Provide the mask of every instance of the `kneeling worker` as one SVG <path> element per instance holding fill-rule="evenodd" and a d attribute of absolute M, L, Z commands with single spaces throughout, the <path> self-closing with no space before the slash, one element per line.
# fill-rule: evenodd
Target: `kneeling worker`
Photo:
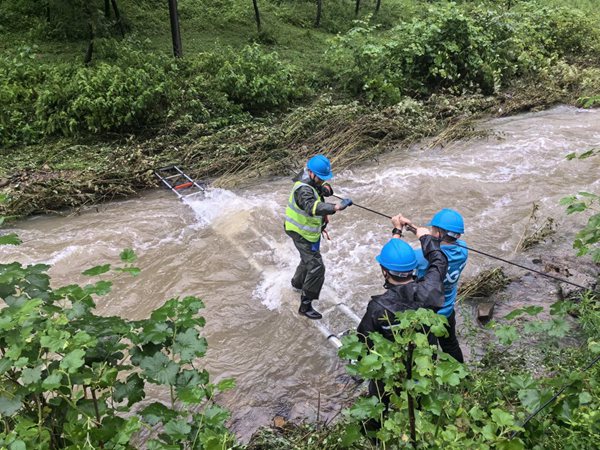
<path fill-rule="evenodd" d="M 324 182 L 333 177 L 329 159 L 323 155 L 316 155 L 309 159 L 305 169 L 294 178 L 295 183 L 290 194 L 286 209 L 285 228 L 286 234 L 291 237 L 300 255 L 301 260 L 291 281 L 292 287 L 301 290 L 301 298 L 299 313 L 311 319 L 321 319 L 322 315 L 312 307 L 312 301 L 318 299 L 324 282 L 325 268 L 320 251 L 321 234 L 326 225 L 326 216 L 333 214 L 344 209 L 352 204 L 351 199 L 344 199 L 340 204 L 326 203 L 323 198 L 334 194 L 330 185 Z"/>
<path fill-rule="evenodd" d="M 386 338 L 393 341 L 393 334 L 389 327 L 396 322 L 395 313 L 422 308 L 428 308 L 436 311 L 444 304 L 443 280 L 446 274 L 448 265 L 446 255 L 441 251 L 439 241 L 431 235 L 428 228 L 420 227 L 416 228 L 416 234 L 420 241 L 423 255 L 428 261 L 429 265 L 423 278 L 418 280 L 414 277 L 417 264 L 415 252 L 409 244 L 398 238 L 402 236 L 401 228 L 407 224 L 411 224 L 410 220 L 398 215 L 393 218 L 394 229 L 392 238 L 382 249 L 376 260 L 381 265 L 381 271 L 385 281 L 385 293 L 373 297 L 368 304 L 366 312 L 357 328 L 358 336 L 363 342 L 368 342 L 368 335 L 372 332 L 378 332 Z M 369 395 L 380 397 L 387 404 L 390 399 L 386 396 L 381 397 L 383 386 L 371 380 L 369 387 Z"/>
<path fill-rule="evenodd" d="M 448 265 L 447 258 L 440 248 L 439 240 L 435 239 L 426 227 L 418 227 L 415 232 L 421 243 L 422 253 L 429 263 L 426 272 L 422 278 L 417 280 L 415 276 L 415 270 L 417 266 L 417 258 L 415 252 L 409 244 L 402 240 L 396 238 L 401 236 L 401 226 L 412 223 L 400 215 L 394 217 L 394 223 L 393 238 L 382 249 L 376 260 L 380 264 L 386 292 L 381 295 L 373 296 L 357 329 L 360 338 L 364 341 L 370 332 L 377 331 L 390 340 L 394 339 L 389 329 L 389 324 L 395 322 L 394 313 L 423 308 L 429 308 L 437 311 L 444 303 L 443 280 L 446 274 Z"/>

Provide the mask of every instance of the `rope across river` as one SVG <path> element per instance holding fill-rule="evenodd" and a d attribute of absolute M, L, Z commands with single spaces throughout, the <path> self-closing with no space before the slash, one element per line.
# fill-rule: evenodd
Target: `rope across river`
<path fill-rule="evenodd" d="M 457 243 L 453 244 L 468 250 L 485 256 L 520 268 L 555 280 L 561 282 L 571 285 L 584 290 L 591 290 L 591 289 L 570 281 L 538 270 L 533 268 L 522 265 L 477 249 Z M 391 216 L 353 202 L 353 206 L 381 216 L 390 219 L 393 217 Z M 410 225 L 406 225 L 407 231 L 415 232 L 417 229 Z M 344 199 L 334 194 L 333 197 L 340 199 Z"/>

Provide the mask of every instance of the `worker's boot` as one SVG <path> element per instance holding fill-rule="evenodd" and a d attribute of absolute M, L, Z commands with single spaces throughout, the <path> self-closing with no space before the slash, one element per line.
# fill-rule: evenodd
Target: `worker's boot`
<path fill-rule="evenodd" d="M 299 309 L 299 313 L 309 318 L 310 319 L 317 320 L 322 318 L 322 315 L 312 307 L 312 300 L 304 296 L 301 296 L 301 301 Z"/>

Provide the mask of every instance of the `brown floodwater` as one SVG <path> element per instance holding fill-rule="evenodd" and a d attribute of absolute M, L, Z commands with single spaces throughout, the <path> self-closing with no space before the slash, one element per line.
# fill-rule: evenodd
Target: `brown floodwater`
<path fill-rule="evenodd" d="M 243 440 L 278 414 L 288 418 L 328 419 L 337 414 L 343 402 L 354 395 L 354 384 L 345 377 L 343 364 L 323 334 L 326 327 L 336 334 L 354 326 L 356 318 L 362 316 L 370 296 L 382 292 L 382 278 L 374 257 L 390 236 L 391 224 L 384 218 L 352 206 L 332 217 L 328 230 L 332 239 L 321 244 L 327 270 L 326 281 L 318 307 L 325 312 L 322 331 L 297 313 L 299 295 L 290 288 L 290 279 L 299 257 L 282 229 L 284 209 L 292 183 L 288 177 L 259 182 L 240 190 L 209 189 L 205 195 L 183 203 L 167 190 L 158 190 L 130 200 L 101 205 L 77 216 L 61 217 L 47 216 L 30 218 L 13 226 L 24 242 L 20 247 L 0 247 L 1 260 L 53 264 L 50 272 L 55 286 L 88 280 L 80 272 L 101 263 L 118 263 L 120 250 L 132 247 L 139 257 L 137 265 L 143 272 L 136 278 L 117 274 L 112 293 L 97 300 L 100 313 L 142 319 L 172 296 L 197 295 L 205 300 L 207 325 L 204 330 L 210 349 L 202 361 L 215 380 L 233 376 L 238 387 L 219 398 L 232 412 L 231 426 Z M 559 107 L 552 110 L 487 121 L 480 126 L 494 131 L 492 138 L 456 143 L 444 148 L 400 148 L 372 162 L 337 173 L 333 183 L 338 195 L 350 197 L 357 203 L 390 215 L 401 213 L 423 225 L 439 208 L 450 207 L 463 213 L 466 225 L 465 239 L 472 247 L 526 264 L 542 254 L 564 255 L 564 261 L 575 261 L 571 244 L 574 234 L 586 222 L 581 215 L 566 216 L 558 201 L 564 196 L 581 191 L 600 193 L 600 158 L 566 161 L 566 154 L 600 146 L 600 111 Z M 539 217 L 552 217 L 560 224 L 553 239 L 526 252 L 513 253 L 526 227 L 535 201 L 539 204 Z M 526 275 L 520 281 L 520 291 L 496 308 L 499 314 L 517 305 L 529 303 L 546 304 L 554 299 L 555 285 L 538 276 Z M 498 263 L 472 253 L 463 277 L 469 277 Z M 463 337 L 473 311 L 464 305 L 459 308 L 459 331 Z M 477 341 L 463 339 L 466 355 L 475 358 Z M 339 302 L 350 310 L 334 306 Z"/>

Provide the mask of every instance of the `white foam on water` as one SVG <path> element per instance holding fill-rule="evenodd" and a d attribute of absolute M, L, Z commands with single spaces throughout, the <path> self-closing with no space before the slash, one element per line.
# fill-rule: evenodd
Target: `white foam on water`
<path fill-rule="evenodd" d="M 299 259 L 297 252 L 290 239 L 286 241 L 271 244 L 271 251 L 272 265 L 264 267 L 262 272 L 260 281 L 256 286 L 252 294 L 253 298 L 259 301 L 270 310 L 278 309 L 282 304 L 282 299 L 287 296 L 293 291 L 290 282 Z"/>
<path fill-rule="evenodd" d="M 82 248 L 81 246 L 77 245 L 70 245 L 59 251 L 54 253 L 50 256 L 48 260 L 44 261 L 45 264 L 54 265 L 58 262 L 63 260 L 69 257 Z"/>

